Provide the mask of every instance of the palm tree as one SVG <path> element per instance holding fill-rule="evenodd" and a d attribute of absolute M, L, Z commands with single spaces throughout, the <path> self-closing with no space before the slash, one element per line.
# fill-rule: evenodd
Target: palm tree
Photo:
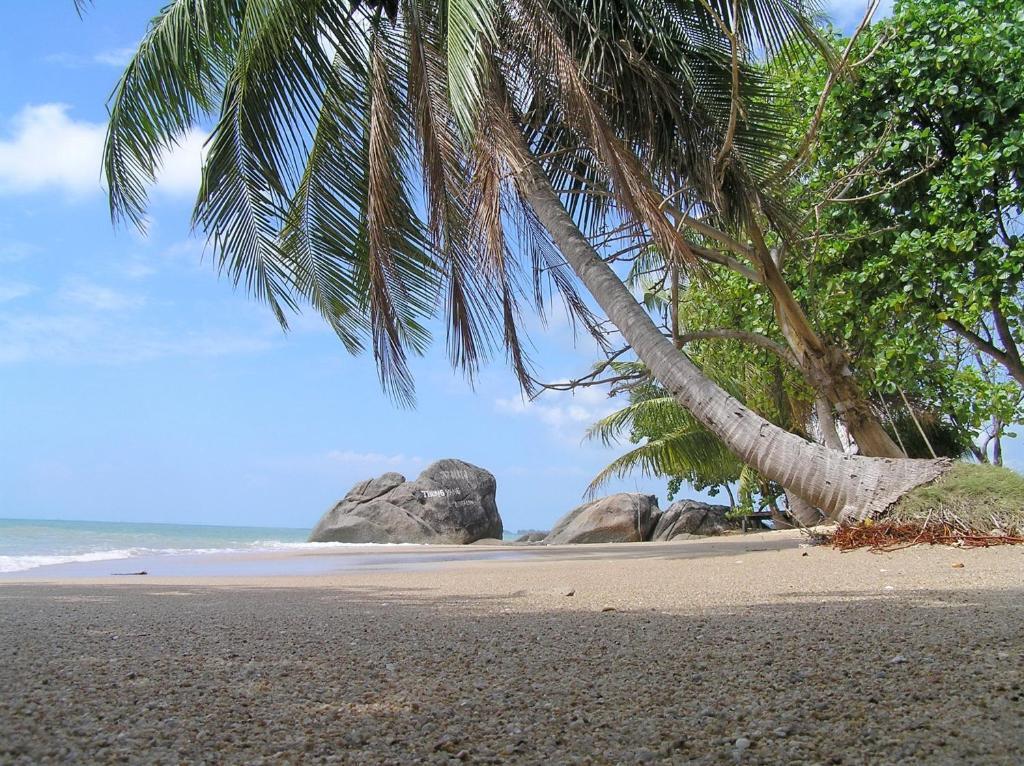
<path fill-rule="evenodd" d="M 668 477 L 677 483 L 684 481 L 697 488 L 729 489 L 729 485 L 739 480 L 745 467 L 723 444 L 655 383 L 642 383 L 629 389 L 629 404 L 592 424 L 585 438 L 601 441 L 606 447 L 620 443 L 626 435 L 637 446 L 620 455 L 596 475 L 586 490 L 586 497 L 593 497 L 602 486 L 614 477 L 622 478 L 638 470 L 645 476 Z"/>
<path fill-rule="evenodd" d="M 218 267 L 270 306 L 282 324 L 303 304 L 319 312 L 351 351 L 371 344 L 384 386 L 403 402 L 413 394 L 405 355 L 429 342 L 424 322 L 442 304 L 452 361 L 469 373 L 501 345 L 525 387 L 530 371 L 517 328 L 523 296 L 544 297 L 540 274 L 547 275 L 581 322 L 593 320 L 573 288 L 574 273 L 659 382 L 741 460 L 833 516 L 862 516 L 882 511 L 908 490 L 943 473 L 945 462 L 846 457 L 768 423 L 712 382 L 665 338 L 585 234 L 587 216 L 613 216 L 685 266 L 693 247 L 680 230 L 682 224 L 703 235 L 709 227 L 691 210 L 675 225 L 664 216 L 660 182 L 675 181 L 701 199 L 702 210 L 743 228 L 765 219 L 784 229 L 784 209 L 760 190 L 775 150 L 768 98 L 757 96 L 761 82 L 739 52 L 780 46 L 786 37 L 810 33 L 800 0 L 590 0 L 412 0 L 350 4 L 349 0 L 173 0 L 153 21 L 111 99 L 105 165 L 113 217 L 145 225 L 146 185 L 154 180 L 161 158 L 203 116 L 217 115 L 193 220 L 207 235 Z M 576 207 L 553 185 L 570 173 L 591 175 L 587 202 Z M 421 182 L 425 211 L 419 215 L 410 186 Z M 505 230 L 510 220 L 519 226 L 514 241 Z"/>

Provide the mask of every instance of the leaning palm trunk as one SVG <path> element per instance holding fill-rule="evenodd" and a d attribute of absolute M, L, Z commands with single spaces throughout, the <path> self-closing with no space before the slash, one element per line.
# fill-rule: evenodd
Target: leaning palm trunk
<path fill-rule="evenodd" d="M 604 262 L 568 213 L 520 134 L 510 122 L 498 121 L 506 139 L 506 156 L 516 185 L 569 264 L 640 359 L 667 390 L 742 461 L 822 511 L 832 520 L 859 520 L 881 514 L 909 490 L 939 478 L 949 467 L 949 461 L 876 458 L 846 455 L 811 442 L 778 427 L 753 412 L 714 383 L 664 336 L 611 268 Z"/>

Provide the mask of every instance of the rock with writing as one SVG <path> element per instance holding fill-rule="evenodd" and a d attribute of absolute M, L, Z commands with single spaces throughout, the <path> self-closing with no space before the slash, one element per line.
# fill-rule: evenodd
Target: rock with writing
<path fill-rule="evenodd" d="M 310 535 L 310 542 L 467 544 L 483 538 L 501 538 L 503 526 L 495 501 L 496 483 L 494 476 L 486 470 L 459 460 L 443 459 L 430 465 L 413 481 L 407 481 L 401 474 L 390 473 L 359 483 L 336 505 L 323 516 Z"/>
<path fill-rule="evenodd" d="M 638 542 L 647 540 L 657 512 L 657 498 L 652 495 L 629 493 L 619 493 L 584 504 L 572 510 L 558 521 L 543 542 L 550 544 L 601 543 L 616 542 Z"/>
<path fill-rule="evenodd" d="M 686 500 L 674 503 L 658 516 L 650 537 L 651 541 L 664 541 L 692 536 L 706 536 L 719 535 L 741 527 L 741 521 L 725 518 L 730 509 L 728 506 L 709 504 L 691 500 Z"/>

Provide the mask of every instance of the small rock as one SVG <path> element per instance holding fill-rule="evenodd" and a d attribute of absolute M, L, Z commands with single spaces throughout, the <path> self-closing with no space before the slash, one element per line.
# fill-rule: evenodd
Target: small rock
<path fill-rule="evenodd" d="M 810 556 L 808 552 L 803 552 L 802 555 L 804 557 Z"/>
<path fill-rule="evenodd" d="M 562 591 L 561 595 L 565 597 L 571 597 L 575 595 L 575 590 L 570 588 Z"/>
<path fill-rule="evenodd" d="M 610 606 L 606 606 L 601 609 L 601 612 L 613 612 L 617 611 L 616 608 Z"/>
<path fill-rule="evenodd" d="M 952 568 L 964 568 L 965 564 L 961 562 L 957 562 L 957 563 L 952 564 Z"/>
<path fill-rule="evenodd" d="M 777 737 L 781 738 L 785 738 L 789 736 L 790 732 L 789 727 L 779 727 L 773 730 L 773 734 Z"/>
<path fill-rule="evenodd" d="M 908 662 L 907 658 L 901 654 L 897 654 L 889 660 L 889 664 L 903 664 Z"/>
<path fill-rule="evenodd" d="M 743 751 L 750 748 L 751 744 L 751 740 L 745 737 L 740 737 L 735 740 L 734 748 L 739 751 Z"/>

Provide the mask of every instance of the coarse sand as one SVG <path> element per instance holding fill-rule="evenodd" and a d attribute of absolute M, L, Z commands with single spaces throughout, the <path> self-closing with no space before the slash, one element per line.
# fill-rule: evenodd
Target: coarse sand
<path fill-rule="evenodd" d="M 797 533 L 767 533 L 699 542 L 529 549 L 521 558 L 461 561 L 456 550 L 442 566 L 267 578 L 110 578 L 82 581 L 0 583 L 0 763 L 258 764 L 341 763 L 646 763 L 1020 764 L 1024 753 L 1024 549 L 915 548 L 884 555 L 801 546 Z"/>

